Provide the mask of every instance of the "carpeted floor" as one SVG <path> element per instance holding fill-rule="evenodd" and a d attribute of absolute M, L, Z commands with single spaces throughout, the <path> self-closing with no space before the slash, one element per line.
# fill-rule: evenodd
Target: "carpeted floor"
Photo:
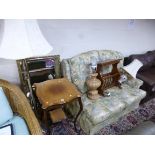
<path fill-rule="evenodd" d="M 147 120 L 150 120 L 155 114 L 155 99 L 153 99 L 148 102 L 147 102 L 142 105 L 137 109 L 126 115 L 118 120 L 118 121 L 103 128 L 96 134 L 98 135 L 114 135 L 125 134 L 125 133 L 133 128 L 134 128 L 141 123 Z M 84 135 L 85 133 L 81 130 L 79 126 L 78 127 L 78 132 L 75 132 L 74 127 L 73 121 L 72 119 L 69 119 L 65 120 L 56 124 L 53 124 L 51 127 L 51 135 Z"/>

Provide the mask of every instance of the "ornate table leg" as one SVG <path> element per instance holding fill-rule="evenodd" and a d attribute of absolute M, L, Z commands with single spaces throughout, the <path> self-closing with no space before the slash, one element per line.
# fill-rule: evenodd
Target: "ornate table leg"
<path fill-rule="evenodd" d="M 50 132 L 48 121 L 48 117 L 47 116 L 48 112 L 45 108 L 43 111 L 43 121 L 47 130 L 47 133 L 49 136 Z"/>
<path fill-rule="evenodd" d="M 78 118 L 83 109 L 83 105 L 81 99 L 81 97 L 78 97 L 78 101 L 80 106 L 80 109 L 78 113 L 75 118 L 74 122 L 74 126 L 76 132 L 77 131 L 76 124 Z"/>

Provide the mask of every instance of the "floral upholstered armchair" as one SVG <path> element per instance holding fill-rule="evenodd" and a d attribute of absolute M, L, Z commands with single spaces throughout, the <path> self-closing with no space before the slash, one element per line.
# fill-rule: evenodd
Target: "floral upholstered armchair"
<path fill-rule="evenodd" d="M 123 84 L 122 85 L 122 89 L 119 88 L 114 86 L 114 87 L 108 89 L 111 95 L 108 97 L 101 96 L 101 97 L 95 100 L 90 100 L 87 96 L 87 92 L 86 79 L 89 77 L 90 71 L 89 67 L 88 67 L 91 62 L 95 60 L 96 62 L 103 61 L 109 59 L 122 59 L 118 66 L 119 71 L 123 66 L 123 57 L 120 53 L 116 51 L 104 50 L 92 50 L 94 51 L 89 51 L 78 55 L 71 58 L 62 60 L 62 68 L 63 76 L 68 78 L 71 82 L 75 84 L 82 94 L 83 111 L 82 112 L 78 120 L 81 128 L 83 129 L 86 134 L 93 134 L 97 133 L 100 129 L 107 125 L 116 121 L 121 117 L 126 114 L 135 109 L 139 106 L 140 101 L 145 97 L 146 93 L 146 92 L 138 88 L 144 83 L 141 80 L 137 79 L 133 79 L 129 80 Z M 70 104 L 65 108 L 74 116 L 75 116 L 79 110 L 79 108 L 78 104 Z M 109 72 L 110 68 L 111 67 L 107 67 L 103 72 Z"/>

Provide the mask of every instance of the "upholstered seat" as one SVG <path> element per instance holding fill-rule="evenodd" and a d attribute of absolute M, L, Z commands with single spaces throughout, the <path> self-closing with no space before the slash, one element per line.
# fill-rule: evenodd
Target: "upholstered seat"
<path fill-rule="evenodd" d="M 84 106 L 83 111 L 79 119 L 80 127 L 88 134 L 93 134 L 97 132 L 106 125 L 113 122 L 117 120 L 122 116 L 133 110 L 139 106 L 139 102 L 140 102 L 142 98 L 144 98 L 146 94 L 145 91 L 138 89 L 142 85 L 142 81 L 137 79 L 132 79 L 123 84 L 121 89 L 117 87 L 113 87 L 107 90 L 111 93 L 110 97 L 106 97 L 102 96 L 99 99 L 95 100 L 91 100 L 88 98 L 86 93 L 87 91 L 86 83 L 85 82 L 90 72 L 88 65 L 93 61 L 103 61 L 110 58 L 116 59 L 120 58 L 123 59 L 123 56 L 119 53 L 115 51 L 110 51 L 106 50 L 104 51 L 91 51 L 84 53 L 81 54 L 70 59 L 67 59 L 62 61 L 63 74 L 65 76 L 76 85 L 79 90 L 83 93 L 82 98 L 83 108 Z M 73 116 L 77 113 L 79 109 L 78 104 L 72 104 L 67 107 L 69 111 Z M 109 67 L 102 71 L 107 73 L 110 69 L 110 67 Z M 123 66 L 122 64 L 123 62 L 122 60 L 120 64 L 119 63 L 119 68 Z"/>

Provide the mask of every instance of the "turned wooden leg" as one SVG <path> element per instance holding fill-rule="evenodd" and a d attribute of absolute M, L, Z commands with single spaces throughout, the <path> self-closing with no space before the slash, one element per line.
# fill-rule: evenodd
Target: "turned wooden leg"
<path fill-rule="evenodd" d="M 50 133 L 49 124 L 48 123 L 48 119 L 47 114 L 48 116 L 48 111 L 44 110 L 43 111 L 43 118 L 44 124 L 47 130 L 47 134 L 49 135 Z"/>

